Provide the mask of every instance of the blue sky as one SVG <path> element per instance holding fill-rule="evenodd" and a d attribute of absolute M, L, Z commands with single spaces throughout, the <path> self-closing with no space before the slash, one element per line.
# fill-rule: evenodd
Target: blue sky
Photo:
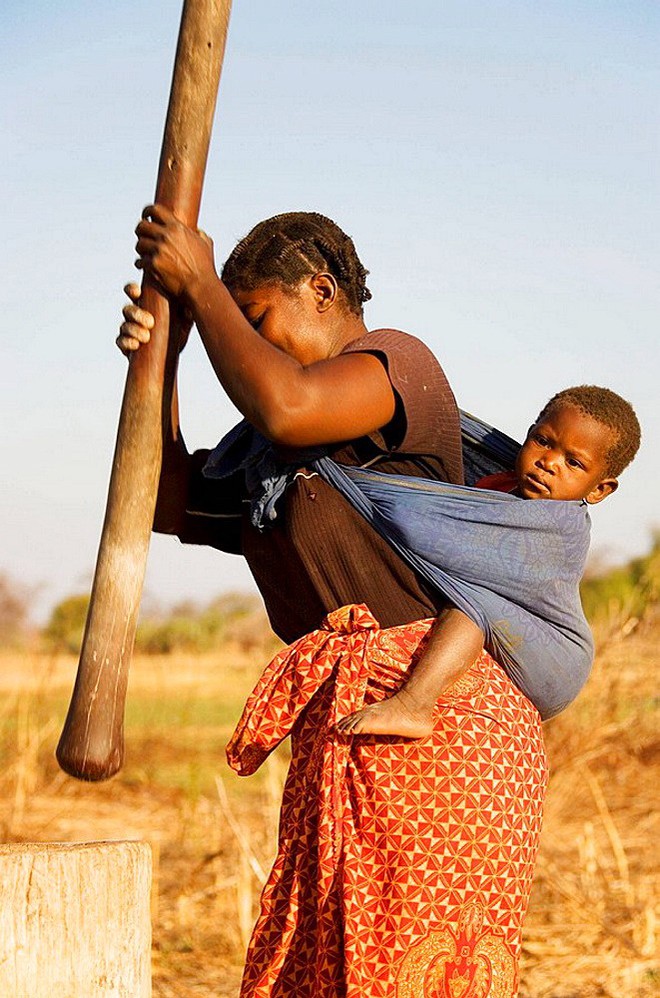
<path fill-rule="evenodd" d="M 235 0 L 200 222 L 215 238 L 219 261 L 257 220 L 285 209 L 316 209 L 332 216 L 353 236 L 371 276 L 367 324 L 402 328 L 424 338 L 445 365 L 461 405 L 520 437 L 544 401 L 560 387 L 584 381 L 608 385 L 631 399 L 644 426 L 644 447 L 615 496 L 594 511 L 594 548 L 618 560 L 645 550 L 657 516 L 658 454 L 658 129 L 660 7 L 651 2 L 422 2 L 302 3 Z M 153 191 L 180 10 L 179 1 L 4 4 L 0 16 L 0 178 L 3 194 L 1 392 L 4 472 L 0 496 L 0 570 L 40 589 L 41 612 L 64 594 L 87 587 L 95 559 L 124 376 L 124 362 L 114 346 L 124 282 L 133 276 L 133 226 Z M 250 585 L 241 560 L 154 538 L 146 587 L 152 600 L 208 599 L 222 590 Z M 213 443 L 235 419 L 195 342 L 182 358 L 182 422 L 190 446 Z"/>

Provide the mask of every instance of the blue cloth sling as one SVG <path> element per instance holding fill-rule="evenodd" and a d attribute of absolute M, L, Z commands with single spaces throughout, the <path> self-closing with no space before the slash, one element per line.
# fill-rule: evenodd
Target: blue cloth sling
<path fill-rule="evenodd" d="M 430 587 L 470 617 L 483 630 L 485 647 L 536 707 L 544 720 L 556 715 L 576 697 L 589 675 L 593 654 L 592 636 L 581 607 L 579 588 L 589 546 L 590 520 L 586 504 L 580 501 L 526 500 L 506 493 L 337 464 L 321 448 L 303 453 L 294 465 L 281 463 L 269 442 L 243 420 L 217 445 L 204 467 L 205 478 L 224 478 L 241 469 L 245 472 L 253 525 L 265 530 L 276 518 L 279 500 L 300 466 L 313 469 L 352 505 Z M 473 483 L 483 476 L 512 468 L 519 445 L 506 435 L 466 413 L 460 413 L 466 481 Z"/>

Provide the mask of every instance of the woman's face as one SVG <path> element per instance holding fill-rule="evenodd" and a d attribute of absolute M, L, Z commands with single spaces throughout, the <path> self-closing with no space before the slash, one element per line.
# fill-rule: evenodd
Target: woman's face
<path fill-rule="evenodd" d="M 247 320 L 263 338 L 289 355 L 305 366 L 327 357 L 329 344 L 328 325 L 324 318 L 328 308 L 334 304 L 337 286 L 329 279 L 334 290 L 321 280 L 328 275 L 314 275 L 290 290 L 277 283 L 268 283 L 249 291 L 238 289 L 231 290 L 232 297 Z"/>

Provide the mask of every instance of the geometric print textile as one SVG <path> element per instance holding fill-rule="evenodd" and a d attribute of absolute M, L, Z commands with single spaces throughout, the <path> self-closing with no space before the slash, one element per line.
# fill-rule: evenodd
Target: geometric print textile
<path fill-rule="evenodd" d="M 437 701 L 433 735 L 421 740 L 365 735 L 340 735 L 336 721 L 364 705 L 393 695 L 421 655 L 434 619 L 382 630 L 365 606 L 348 606 L 330 613 L 320 628 L 281 651 L 268 666 L 251 695 L 227 750 L 229 763 L 239 774 L 250 775 L 285 736 L 292 736 L 292 758 L 283 794 L 277 857 L 262 894 L 261 908 L 246 960 L 240 998 L 516 998 L 521 929 L 528 902 L 541 824 L 548 771 L 539 714 L 486 652 Z"/>

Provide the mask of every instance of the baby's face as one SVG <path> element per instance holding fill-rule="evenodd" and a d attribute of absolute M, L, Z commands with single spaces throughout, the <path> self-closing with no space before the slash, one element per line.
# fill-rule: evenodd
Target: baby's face
<path fill-rule="evenodd" d="M 607 475 L 607 455 L 615 440 L 614 432 L 570 403 L 556 405 L 531 428 L 517 458 L 516 469 L 519 493 L 526 499 L 585 500 L 590 503 L 600 502 L 617 487 L 616 480 Z"/>

